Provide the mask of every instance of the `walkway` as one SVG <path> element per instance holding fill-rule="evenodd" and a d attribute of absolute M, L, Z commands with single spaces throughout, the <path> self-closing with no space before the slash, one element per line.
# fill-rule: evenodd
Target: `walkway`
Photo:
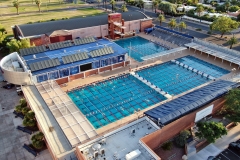
<path fill-rule="evenodd" d="M 198 153 L 194 154 L 189 153 L 188 159 L 191 160 L 205 160 L 210 156 L 216 156 L 228 147 L 229 143 L 233 142 L 239 139 L 240 139 L 240 125 L 238 125 L 230 130 L 227 135 L 222 137 L 222 138 L 217 140 L 214 144 L 210 144 L 206 147 L 200 151 Z"/>

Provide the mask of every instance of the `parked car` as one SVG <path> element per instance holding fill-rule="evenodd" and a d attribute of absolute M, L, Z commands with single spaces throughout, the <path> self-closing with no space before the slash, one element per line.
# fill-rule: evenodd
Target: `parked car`
<path fill-rule="evenodd" d="M 12 89 L 14 86 L 14 84 L 13 84 L 7 83 L 9 84 L 4 85 L 3 88 L 6 89 Z"/>
<path fill-rule="evenodd" d="M 233 143 L 230 143 L 228 149 L 232 150 L 234 152 L 239 155 L 240 155 L 240 144 L 235 142 L 231 142 Z"/>

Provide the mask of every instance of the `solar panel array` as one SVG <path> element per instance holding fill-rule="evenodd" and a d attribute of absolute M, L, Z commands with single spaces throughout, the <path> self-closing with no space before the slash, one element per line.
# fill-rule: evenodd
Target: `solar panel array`
<path fill-rule="evenodd" d="M 29 64 L 29 66 L 31 70 L 32 71 L 36 71 L 48 68 L 54 67 L 60 65 L 59 59 L 57 58 L 53 59 L 51 59 L 37 62 Z"/>
<path fill-rule="evenodd" d="M 95 51 L 90 52 L 90 54 L 92 57 L 96 57 L 105 55 L 114 53 L 113 49 L 111 48 L 113 47 L 105 47 L 97 50 L 93 50 Z"/>
<path fill-rule="evenodd" d="M 73 40 L 75 45 L 80 45 L 89 43 L 96 42 L 96 41 L 93 37 L 89 37 L 87 38 L 75 39 Z"/>
<path fill-rule="evenodd" d="M 86 59 L 90 58 L 89 57 L 86 52 L 80 52 L 82 53 L 71 54 L 73 55 L 63 56 L 62 59 L 64 64 L 66 64 L 82 60 Z"/>
<path fill-rule="evenodd" d="M 72 42 L 70 40 L 66 41 L 60 42 L 48 44 L 50 50 L 54 50 L 64 48 L 73 46 Z"/>
<path fill-rule="evenodd" d="M 20 49 L 20 52 L 21 56 L 32 55 L 30 54 L 35 54 L 39 53 L 44 52 L 46 51 L 46 47 L 42 45 L 43 46 L 39 46 L 27 48 Z"/>

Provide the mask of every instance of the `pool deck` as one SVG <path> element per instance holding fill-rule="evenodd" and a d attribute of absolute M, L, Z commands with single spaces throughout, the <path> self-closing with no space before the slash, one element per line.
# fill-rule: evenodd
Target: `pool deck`
<path fill-rule="evenodd" d="M 63 91 L 68 91 L 74 89 L 75 87 L 85 85 L 94 82 L 103 80 L 113 76 L 117 76 L 120 74 L 125 73 L 129 73 L 129 70 L 130 66 L 133 71 L 134 71 L 144 67 L 147 67 L 155 64 L 159 64 L 175 59 L 189 55 L 193 56 L 220 67 L 229 70 L 230 72 L 232 68 L 238 68 L 238 66 L 233 64 L 230 67 L 230 63 L 229 63 L 225 61 L 223 62 L 219 59 L 214 60 L 214 57 L 208 57 L 205 53 L 201 54 L 197 50 L 194 54 L 194 52 L 195 51 L 186 49 L 180 54 L 172 54 L 164 56 L 160 59 L 155 59 L 142 62 L 138 62 L 133 59 L 131 59 L 131 65 L 106 72 L 88 77 L 84 79 L 77 79 L 68 83 L 67 86 L 61 87 Z M 212 82 L 213 81 L 211 81 L 204 84 L 185 92 L 175 96 L 170 99 L 165 100 L 145 109 L 140 111 L 136 114 L 133 114 L 117 121 L 109 124 L 98 129 L 96 131 L 99 136 L 104 134 L 115 129 L 125 125 L 126 124 L 137 119 L 137 117 L 142 117 L 144 112 L 166 102 L 181 96 L 192 91 L 196 89 L 204 86 Z M 217 79 L 222 79 L 229 80 L 235 75 L 240 73 L 240 70 L 236 70 Z M 144 38 L 149 39 L 149 40 L 153 38 L 152 36 L 144 34 L 138 34 Z M 176 44 L 168 44 L 170 45 L 174 48 L 176 48 Z M 159 40 L 160 42 L 164 40 Z"/>

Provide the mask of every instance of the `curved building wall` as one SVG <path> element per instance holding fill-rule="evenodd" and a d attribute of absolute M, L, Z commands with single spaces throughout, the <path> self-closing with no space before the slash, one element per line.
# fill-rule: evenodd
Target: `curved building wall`
<path fill-rule="evenodd" d="M 2 71 L 4 79 L 10 83 L 18 85 L 28 85 L 32 84 L 31 81 L 31 73 L 27 68 L 19 56 L 17 52 L 14 52 L 4 57 L 0 62 L 0 67 Z M 12 62 L 15 62 L 13 61 L 20 63 L 22 71 L 18 71 L 13 67 Z"/>

